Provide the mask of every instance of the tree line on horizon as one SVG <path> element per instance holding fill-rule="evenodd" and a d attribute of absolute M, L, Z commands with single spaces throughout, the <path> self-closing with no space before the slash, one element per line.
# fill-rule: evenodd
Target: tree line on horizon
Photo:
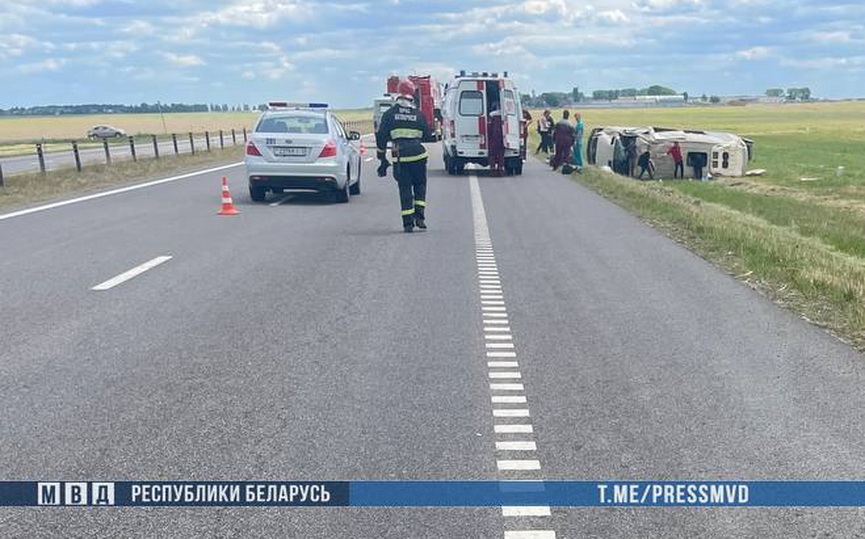
<path fill-rule="evenodd" d="M 105 114 L 168 113 L 213 112 L 247 112 L 266 109 L 266 104 L 256 105 L 244 104 L 240 105 L 214 104 L 156 103 L 142 103 L 135 105 L 113 104 L 50 105 L 45 105 L 26 107 L 14 107 L 7 109 L 0 108 L 0 116 L 42 116 L 65 115 Z"/>

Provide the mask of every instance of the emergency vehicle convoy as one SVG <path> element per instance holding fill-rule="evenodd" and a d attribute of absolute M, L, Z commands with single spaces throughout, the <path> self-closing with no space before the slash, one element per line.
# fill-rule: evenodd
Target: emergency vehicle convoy
<path fill-rule="evenodd" d="M 476 72 L 469 74 L 462 72 L 446 85 L 442 105 L 442 141 L 445 169 L 449 175 L 461 174 L 467 162 L 490 167 L 490 149 L 504 146 L 504 172 L 509 175 L 522 174 L 525 141 L 522 135 L 522 109 L 517 88 L 506 72 L 500 77 L 498 73 Z M 488 129 L 491 124 L 491 115 L 501 114 L 501 141 L 489 140 Z"/>

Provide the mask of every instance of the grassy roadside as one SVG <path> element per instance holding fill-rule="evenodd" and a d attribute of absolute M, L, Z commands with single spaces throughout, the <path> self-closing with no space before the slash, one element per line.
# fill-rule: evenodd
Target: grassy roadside
<path fill-rule="evenodd" d="M 159 159 L 143 159 L 137 162 L 122 161 L 109 165 L 100 164 L 85 167 L 80 174 L 74 168 L 52 171 L 44 176 L 38 173 L 13 175 L 5 179 L 5 188 L 0 188 L 0 208 L 7 211 L 39 202 L 44 202 L 73 195 L 79 195 L 121 185 L 126 185 L 135 183 L 241 161 L 243 157 L 243 145 L 222 150 L 216 148 L 210 152 L 199 152 L 194 155 L 186 154 L 165 156 Z"/>
<path fill-rule="evenodd" d="M 756 141 L 756 156 L 749 166 L 768 170 L 764 176 L 753 178 L 724 178 L 711 182 L 672 181 L 638 182 L 589 167 L 573 178 L 633 213 L 760 292 L 865 351 L 865 171 L 861 158 L 865 135 L 865 103 L 842 103 L 771 107 L 733 107 L 633 110 L 586 110 L 587 133 L 595 125 L 661 125 L 724 130 L 749 136 Z M 530 141 L 532 152 L 538 143 L 534 132 Z"/>

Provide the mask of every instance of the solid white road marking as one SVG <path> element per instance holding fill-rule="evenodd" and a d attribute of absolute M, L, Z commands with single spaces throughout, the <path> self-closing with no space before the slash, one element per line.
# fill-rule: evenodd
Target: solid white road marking
<path fill-rule="evenodd" d="M 485 343 L 485 347 L 488 349 L 514 349 L 515 345 L 512 343 Z"/>
<path fill-rule="evenodd" d="M 69 205 L 114 195 L 189 178 L 194 176 L 203 175 L 224 170 L 235 167 L 242 166 L 242 162 L 198 171 L 162 179 L 84 196 L 26 209 L 6 214 L 0 215 L 0 221 Z"/>
<path fill-rule="evenodd" d="M 502 506 L 502 513 L 504 517 L 540 517 L 551 516 L 551 510 L 549 506 Z"/>
<path fill-rule="evenodd" d="M 483 320 L 483 324 L 488 325 L 508 325 L 509 321 L 505 319 L 498 319 L 494 320 L 489 318 L 494 318 L 491 313 L 484 315 L 485 319 Z M 507 318 L 506 316 L 501 318 Z"/>
<path fill-rule="evenodd" d="M 537 447 L 535 441 L 498 441 L 496 444 L 496 449 L 500 451 L 536 451 Z"/>
<path fill-rule="evenodd" d="M 511 329 L 507 326 L 505 327 L 485 327 L 484 330 L 486 332 L 499 332 L 510 333 Z"/>
<path fill-rule="evenodd" d="M 540 462 L 537 460 L 498 460 L 497 464 L 499 471 L 505 471 L 509 470 L 513 471 L 540 470 Z"/>
<path fill-rule="evenodd" d="M 135 277 L 172 259 L 172 256 L 160 256 L 144 263 L 93 287 L 91 290 L 98 291 L 106 291 Z"/>
<path fill-rule="evenodd" d="M 490 335 L 485 335 L 485 339 L 488 340 L 503 340 L 508 341 L 512 340 L 512 336 L 510 335 L 492 334 Z"/>
<path fill-rule="evenodd" d="M 291 197 L 292 197 L 292 194 L 286 194 L 278 200 L 268 205 L 271 207 L 275 207 L 280 205 Z"/>
<path fill-rule="evenodd" d="M 533 433 L 533 426 L 529 424 L 509 424 L 505 425 L 494 425 L 494 432 L 498 434 L 529 434 Z"/>

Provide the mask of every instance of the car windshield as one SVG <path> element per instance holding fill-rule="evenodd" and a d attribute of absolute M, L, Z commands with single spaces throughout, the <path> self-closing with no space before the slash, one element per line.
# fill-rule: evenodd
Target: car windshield
<path fill-rule="evenodd" d="M 256 128 L 256 132 L 271 133 L 321 134 L 327 134 L 328 130 L 327 123 L 323 115 L 280 115 L 278 116 L 269 116 L 263 119 Z"/>

